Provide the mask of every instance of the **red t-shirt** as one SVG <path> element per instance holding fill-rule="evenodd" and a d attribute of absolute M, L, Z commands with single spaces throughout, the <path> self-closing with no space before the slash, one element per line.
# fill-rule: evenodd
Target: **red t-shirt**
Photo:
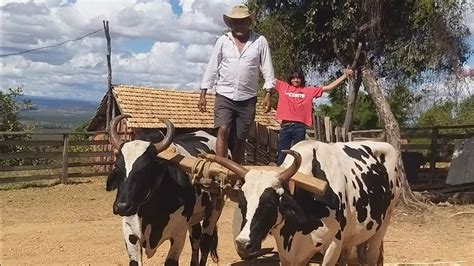
<path fill-rule="evenodd" d="M 283 81 L 277 80 L 275 88 L 279 95 L 276 117 L 277 120 L 285 120 L 298 122 L 302 122 L 308 126 L 312 125 L 312 99 L 322 97 L 323 91 L 322 87 L 295 87 Z"/>

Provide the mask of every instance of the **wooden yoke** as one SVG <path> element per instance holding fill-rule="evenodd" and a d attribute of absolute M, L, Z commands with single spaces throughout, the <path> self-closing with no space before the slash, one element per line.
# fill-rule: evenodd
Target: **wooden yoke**
<path fill-rule="evenodd" d="M 313 177 L 309 175 L 299 172 L 298 172 L 289 180 L 295 182 L 296 186 L 313 193 L 321 195 L 324 193 L 327 187 L 327 182 Z M 178 154 L 172 150 L 168 149 L 160 152 L 158 156 L 163 159 L 167 160 L 179 165 L 182 169 L 188 173 L 193 173 L 195 165 L 197 161 L 203 159 L 198 159 L 193 157 L 185 156 Z M 228 179 L 240 179 L 237 175 L 219 164 L 214 162 L 206 161 L 208 165 L 208 173 L 212 176 L 224 175 L 228 175 Z M 281 172 L 283 168 L 275 166 L 243 166 L 249 170 L 253 169 L 256 170 Z"/>
<path fill-rule="evenodd" d="M 321 195 L 324 194 L 327 187 L 327 182 L 309 175 L 299 172 L 291 177 L 290 181 L 292 181 L 299 187 L 310 192 Z M 282 171 L 283 167 L 273 166 L 243 166 L 250 170 L 252 169 L 266 171 L 274 171 L 278 172 Z"/>
<path fill-rule="evenodd" d="M 213 176 L 229 174 L 229 178 L 238 178 L 234 174 L 224 167 L 218 164 L 219 163 L 210 162 L 204 159 L 187 156 L 181 155 L 170 149 L 168 149 L 159 153 L 158 156 L 163 159 L 167 160 L 178 165 L 185 171 L 188 173 L 193 173 L 195 165 L 199 160 L 204 161 L 208 164 L 209 171 L 209 175 Z"/>

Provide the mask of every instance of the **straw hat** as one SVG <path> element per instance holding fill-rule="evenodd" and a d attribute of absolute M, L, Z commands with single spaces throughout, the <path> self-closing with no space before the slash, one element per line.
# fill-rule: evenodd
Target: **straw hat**
<path fill-rule="evenodd" d="M 229 27 L 231 26 L 231 20 L 234 19 L 242 19 L 247 18 L 249 17 L 252 22 L 255 18 L 255 14 L 254 13 L 250 13 L 248 7 L 244 5 L 237 5 L 233 7 L 229 13 L 223 15 L 223 19 L 226 25 Z"/>

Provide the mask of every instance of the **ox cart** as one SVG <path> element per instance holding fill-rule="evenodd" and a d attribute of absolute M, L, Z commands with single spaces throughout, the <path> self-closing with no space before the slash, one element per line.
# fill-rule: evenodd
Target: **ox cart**
<path fill-rule="evenodd" d="M 199 250 L 202 256 L 199 265 L 206 265 L 208 253 L 217 262 L 217 221 L 224 206 L 224 195 L 238 203 L 233 220 L 234 241 L 237 253 L 245 259 L 262 255 L 269 251 L 261 248 L 262 241 L 271 233 L 277 246 L 279 259 L 283 265 L 306 265 L 315 253 L 320 252 L 324 254 L 322 265 L 344 264 L 352 259 L 351 251 L 357 248 L 357 263 L 373 265 L 383 263 L 382 242 L 401 190 L 401 168 L 395 148 L 387 143 L 366 141 L 328 144 L 315 141 L 302 141 L 284 152 L 290 155 L 281 166 L 242 166 L 227 158 L 215 155 L 215 137 L 205 133 L 195 132 L 183 137 L 174 136 L 174 126 L 168 119 L 161 120 L 167 125 L 166 135 L 157 143 L 139 140 L 125 142 L 120 140 L 116 128 L 119 121 L 128 115 L 120 115 L 112 120 L 110 137 L 117 150 L 117 162 L 107 181 L 107 190 L 118 189 L 113 212 L 123 217 L 123 232 L 131 264 L 141 265 L 141 253 L 143 247 L 148 257 L 152 257 L 158 246 L 166 240 L 170 240 L 171 245 L 165 265 L 176 265 L 183 247 L 187 228 L 189 232 L 192 251 L 191 265 L 197 265 Z M 179 145 L 180 138 L 189 138 Z"/>

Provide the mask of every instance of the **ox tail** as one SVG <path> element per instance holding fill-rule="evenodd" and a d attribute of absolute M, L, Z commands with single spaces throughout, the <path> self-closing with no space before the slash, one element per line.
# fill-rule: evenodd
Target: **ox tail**
<path fill-rule="evenodd" d="M 217 252 L 218 241 L 218 237 L 217 224 L 214 229 L 213 233 L 211 237 L 210 254 L 212 259 L 214 263 L 218 263 L 219 260 Z"/>

